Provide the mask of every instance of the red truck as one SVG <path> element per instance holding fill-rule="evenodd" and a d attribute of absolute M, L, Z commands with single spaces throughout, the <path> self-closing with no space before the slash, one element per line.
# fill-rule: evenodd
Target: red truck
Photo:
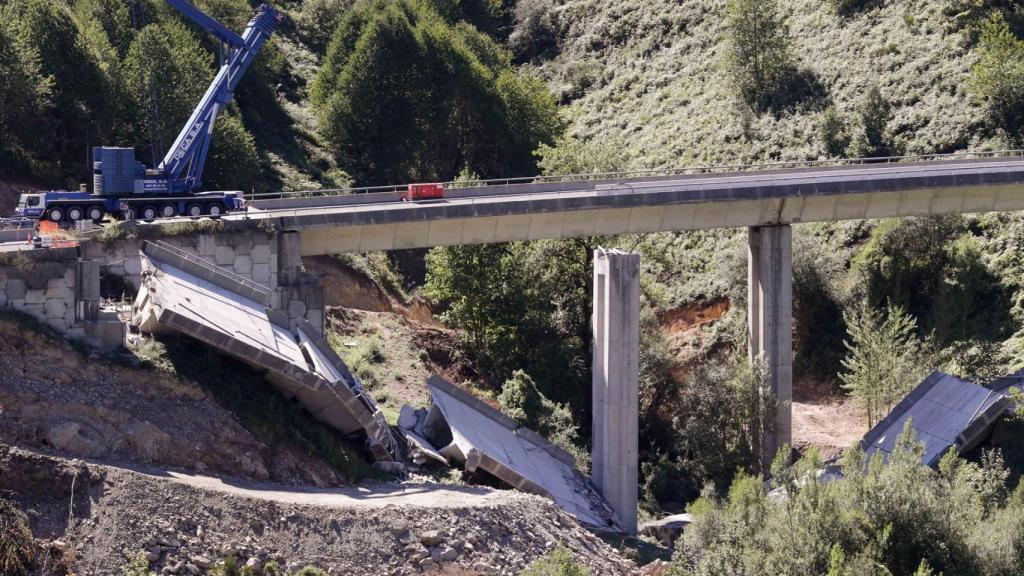
<path fill-rule="evenodd" d="M 431 183 L 433 184 L 410 184 L 402 197 L 402 201 L 413 201 L 439 199 L 444 199 L 444 184 Z"/>

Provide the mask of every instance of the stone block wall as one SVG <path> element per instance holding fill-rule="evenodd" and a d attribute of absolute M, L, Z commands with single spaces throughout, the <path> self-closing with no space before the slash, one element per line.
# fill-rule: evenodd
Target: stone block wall
<path fill-rule="evenodd" d="M 0 263 L 0 306 L 10 308 L 27 314 L 63 333 L 76 327 L 76 305 L 75 296 L 77 248 L 40 251 L 5 253 L 5 257 Z"/>
<path fill-rule="evenodd" d="M 288 315 L 294 327 L 300 320 L 306 320 L 322 334 L 324 325 L 324 309 L 323 288 L 315 277 L 303 272 L 299 250 L 299 233 L 290 231 L 270 234 L 256 229 L 238 232 L 203 232 L 193 235 L 167 236 L 158 240 L 268 288 L 272 291 L 270 307 Z M 145 239 L 123 239 L 111 243 L 91 242 L 83 244 L 83 259 L 101 261 L 103 273 L 121 277 L 137 289 L 141 284 L 141 252 Z"/>

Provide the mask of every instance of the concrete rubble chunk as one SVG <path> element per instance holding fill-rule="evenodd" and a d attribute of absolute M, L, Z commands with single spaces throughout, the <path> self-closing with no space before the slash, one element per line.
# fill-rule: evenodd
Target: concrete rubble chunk
<path fill-rule="evenodd" d="M 361 384 L 313 327 L 302 321 L 292 330 L 286 320 L 282 322 L 280 313 L 266 308 L 270 293 L 268 289 L 210 263 L 160 243 L 146 243 L 141 259 L 144 269 L 142 287 L 133 306 L 132 321 L 142 332 L 152 334 L 178 332 L 199 340 L 266 373 L 267 379 L 281 391 L 304 405 L 314 417 L 345 434 L 365 433 L 376 460 L 392 460 L 395 453 L 395 441 L 383 415 Z"/>
<path fill-rule="evenodd" d="M 622 529 L 620 522 L 590 481 L 575 469 L 575 460 L 571 455 L 528 429 L 521 427 L 511 418 L 434 374 L 427 383 L 434 404 L 424 418 L 422 437 L 451 461 L 461 463 L 469 472 L 484 472 L 519 490 L 548 497 L 579 521 L 598 530 L 620 533 Z M 439 439 L 450 439 L 446 445 L 437 443 Z"/>
<path fill-rule="evenodd" d="M 693 523 L 693 516 L 687 513 L 668 516 L 659 520 L 641 524 L 639 528 L 639 533 L 656 539 L 666 546 L 674 546 L 675 541 L 682 535 L 688 525 Z"/>
<path fill-rule="evenodd" d="M 963 453 L 976 446 L 991 428 L 993 424 L 1009 407 L 1010 401 L 1006 394 L 965 381 L 936 370 L 920 384 L 865 435 L 861 443 L 869 459 L 878 451 L 887 457 L 892 450 L 908 419 L 912 421 L 912 426 L 918 441 L 924 443 L 925 451 L 920 463 L 934 467 L 951 447 Z"/>

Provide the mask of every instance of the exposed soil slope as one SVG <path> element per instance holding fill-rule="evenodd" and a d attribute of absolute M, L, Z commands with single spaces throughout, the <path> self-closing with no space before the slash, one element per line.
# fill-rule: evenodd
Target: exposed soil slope
<path fill-rule="evenodd" d="M 137 471 L 62 459 L 0 445 L 0 492 L 11 495 L 22 509 L 32 509 L 31 524 L 37 538 L 61 538 L 74 548 L 78 574 L 118 574 L 130 559 L 149 553 L 156 571 L 177 566 L 177 573 L 193 573 L 229 554 L 256 565 L 275 558 L 284 566 L 316 565 L 335 575 L 400 575 L 420 573 L 422 564 L 444 565 L 450 574 L 514 574 L 554 545 L 563 544 L 596 575 L 634 574 L 635 567 L 547 500 L 516 492 L 454 486 L 417 486 L 380 484 L 358 489 L 308 491 L 255 483 L 228 484 L 207 478 L 165 473 L 159 470 Z"/>

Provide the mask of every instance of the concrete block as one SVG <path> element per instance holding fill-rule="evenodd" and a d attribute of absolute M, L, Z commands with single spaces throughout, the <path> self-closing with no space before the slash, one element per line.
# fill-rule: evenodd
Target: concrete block
<path fill-rule="evenodd" d="M 210 259 L 215 256 L 217 246 L 216 235 L 204 234 L 198 237 L 197 244 L 197 252 L 200 257 L 206 259 Z"/>
<path fill-rule="evenodd" d="M 33 290 L 27 290 L 24 296 L 27 305 L 44 305 L 46 301 L 46 294 L 45 290 L 35 289 Z"/>
<path fill-rule="evenodd" d="M 7 296 L 11 300 L 21 300 L 25 299 L 27 291 L 27 286 L 23 280 L 15 278 L 8 279 L 5 291 Z"/>
<path fill-rule="evenodd" d="M 324 314 L 322 310 L 311 310 L 307 310 L 305 317 L 311 326 L 316 330 L 319 335 L 323 336 L 324 330 Z"/>
<path fill-rule="evenodd" d="M 47 318 L 54 319 L 58 318 L 62 319 L 65 317 L 67 310 L 67 306 L 62 297 L 61 299 L 48 299 L 45 304 L 45 309 Z"/>
<path fill-rule="evenodd" d="M 36 318 L 40 320 L 45 320 L 45 304 L 26 303 L 24 306 L 24 312 L 31 315 Z"/>
<path fill-rule="evenodd" d="M 307 310 L 304 302 L 300 300 L 291 300 L 288 304 L 287 312 L 290 318 L 295 319 L 304 318 Z"/>
<path fill-rule="evenodd" d="M 218 245 L 216 249 L 214 259 L 214 263 L 219 266 L 232 266 L 235 259 L 235 251 L 229 246 Z"/>
<path fill-rule="evenodd" d="M 8 298 L 5 292 L 0 291 L 0 307 L 3 307 L 8 305 Z"/>
<path fill-rule="evenodd" d="M 65 337 L 66 337 L 72 340 L 84 340 L 86 336 L 84 328 L 80 327 L 72 327 L 67 329 L 64 333 Z"/>
<path fill-rule="evenodd" d="M 271 264 L 271 255 L 270 246 L 265 244 L 260 244 L 252 247 L 250 255 L 254 264 Z"/>
<path fill-rule="evenodd" d="M 55 319 L 47 318 L 46 321 L 50 326 L 58 332 L 63 334 L 67 328 L 67 324 L 63 318 Z"/>
<path fill-rule="evenodd" d="M 124 269 L 124 276 L 140 276 L 142 272 L 142 267 L 141 260 L 137 252 L 124 261 L 123 265 Z"/>
<path fill-rule="evenodd" d="M 47 282 L 46 291 L 46 299 L 52 299 L 59 298 L 63 299 L 68 291 L 66 282 L 64 278 L 59 278 L 57 279 L 52 279 Z"/>
<path fill-rule="evenodd" d="M 234 235 L 232 245 L 236 255 L 250 255 L 253 249 L 253 243 L 251 234 L 245 233 Z"/>
<path fill-rule="evenodd" d="M 247 255 L 236 255 L 233 264 L 234 272 L 241 275 L 250 275 L 253 270 L 253 263 L 251 258 Z"/>
<path fill-rule="evenodd" d="M 269 286 L 271 278 L 271 271 L 269 263 L 257 263 L 254 261 L 252 265 L 252 279 L 256 282 L 264 285 Z"/>
<path fill-rule="evenodd" d="M 18 299 L 12 299 L 8 300 L 8 305 L 9 307 L 19 311 L 25 311 L 26 305 L 24 298 L 20 298 Z"/>

